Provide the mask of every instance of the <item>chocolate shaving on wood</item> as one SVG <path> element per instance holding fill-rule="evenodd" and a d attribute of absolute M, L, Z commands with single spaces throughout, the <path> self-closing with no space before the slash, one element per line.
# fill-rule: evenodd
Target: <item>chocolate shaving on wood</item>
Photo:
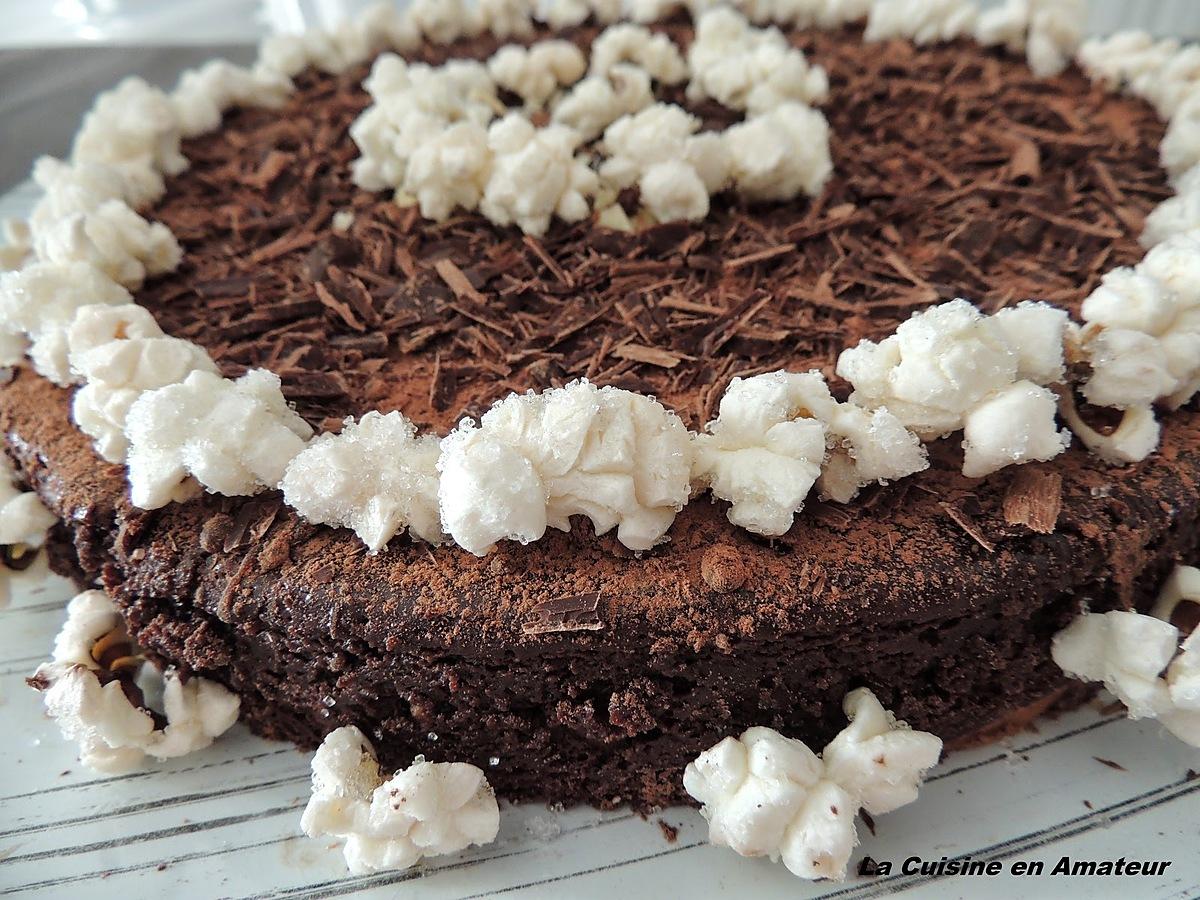
<path fill-rule="evenodd" d="M 1060 473 L 1043 471 L 1026 466 L 1019 468 L 1004 497 L 1003 510 L 1005 521 L 1012 526 L 1024 526 L 1037 533 L 1050 534 L 1055 530 L 1062 505 L 1062 477 Z"/>
<path fill-rule="evenodd" d="M 522 626 L 523 633 L 528 634 L 601 630 L 605 626 L 598 613 L 601 597 L 599 591 L 566 596 L 542 602 L 535 606 Z"/>

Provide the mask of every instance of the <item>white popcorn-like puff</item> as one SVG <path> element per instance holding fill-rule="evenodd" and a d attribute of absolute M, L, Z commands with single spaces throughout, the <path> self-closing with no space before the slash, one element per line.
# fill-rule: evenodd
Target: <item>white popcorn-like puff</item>
<path fill-rule="evenodd" d="M 678 84 L 688 78 L 688 66 L 676 45 L 665 33 L 653 33 L 642 25 L 623 23 L 606 28 L 592 43 L 590 50 L 591 57 L 590 70 L 592 75 L 607 75 L 617 64 L 632 63 L 648 73 L 655 81 L 668 85 Z"/>
<path fill-rule="evenodd" d="M 1075 403 L 1073 393 L 1069 391 L 1060 396 L 1060 413 L 1074 435 L 1093 453 L 1110 464 L 1121 465 L 1145 460 L 1158 446 L 1161 428 L 1155 417 L 1153 409 L 1148 406 L 1135 406 L 1125 410 L 1118 426 L 1109 433 L 1102 433 L 1093 428 L 1081 416 Z"/>
<path fill-rule="evenodd" d="M 47 714 L 57 722 L 65 738 L 78 742 L 81 764 L 104 773 L 121 773 L 136 767 L 148 756 L 161 759 L 179 757 L 208 746 L 237 721 L 240 699 L 219 684 L 197 676 L 184 681 L 176 670 L 170 668 L 161 676 L 165 727 L 158 730 L 149 711 L 132 703 L 120 680 L 100 666 L 102 643 L 135 652 L 113 603 L 102 591 L 92 590 L 78 595 L 67 606 L 67 620 L 56 639 L 52 661 L 39 667 L 33 678 L 43 692 Z M 133 656 L 113 661 L 112 667 L 135 673 L 141 662 Z"/>
<path fill-rule="evenodd" d="M 198 68 L 184 71 L 170 97 L 183 137 L 192 137 L 216 130 L 225 111 L 235 106 L 257 106 L 275 109 L 281 106 L 294 88 L 288 77 L 266 69 L 250 70 L 217 58 Z"/>
<path fill-rule="evenodd" d="M 1008 466 L 1053 459 L 1070 446 L 1071 434 L 1067 429 L 1058 429 L 1056 422 L 1058 401 L 1056 395 L 1046 388 L 1022 379 L 989 396 L 966 414 L 964 425 L 964 460 L 962 471 L 965 476 L 975 478 L 984 477 Z"/>
<path fill-rule="evenodd" d="M 1200 189 L 1186 192 L 1181 192 L 1167 198 L 1157 205 L 1146 218 L 1146 223 L 1141 233 L 1140 243 L 1148 250 L 1177 235 L 1200 230 Z M 1196 174 L 1200 174 L 1200 167 L 1195 167 Z"/>
<path fill-rule="evenodd" d="M 1025 52 L 1032 71 L 1041 78 L 1056 75 L 1064 70 L 1080 45 L 1087 12 L 1085 0 L 1006 0 L 1003 5 L 985 10 L 980 14 L 975 27 L 975 37 L 984 46 L 1004 45 L 1010 52 Z"/>
<path fill-rule="evenodd" d="M 710 488 L 714 496 L 731 502 L 727 517 L 734 524 L 758 534 L 779 535 L 786 533 L 821 473 L 826 453 L 826 425 L 807 410 L 806 402 L 815 385 L 825 387 L 819 375 L 778 373 L 747 379 L 735 378 L 721 399 L 718 418 L 708 425 L 706 434 L 696 435 L 693 477 Z"/>
<path fill-rule="evenodd" d="M 802 52 L 792 46 L 778 30 L 755 28 L 739 13 L 727 7 L 721 7 L 703 14 L 697 22 L 695 38 L 688 51 L 691 78 L 687 90 L 688 99 L 695 103 L 709 97 L 732 109 L 745 110 L 752 115 L 769 112 L 786 103 L 814 104 L 822 102 L 828 95 L 828 78 L 823 68 L 809 65 Z"/>
<path fill-rule="evenodd" d="M 917 313 L 898 327 L 894 334 L 879 342 L 865 340 L 841 353 L 836 372 L 855 386 L 851 401 L 870 408 L 884 406 L 912 430 L 927 439 L 943 436 L 965 426 L 968 415 L 987 399 L 1022 380 L 1057 381 L 1062 379 L 1065 314 L 1043 304 L 1029 303 L 988 318 L 969 302 L 959 299 Z M 1052 417 L 1039 422 L 1048 440 L 1053 424 Z M 1041 336 L 1025 341 L 1022 336 Z"/>
<path fill-rule="evenodd" d="M 62 264 L 76 262 L 90 263 L 114 281 L 132 290 L 139 288 L 147 277 L 165 273 L 177 268 L 183 252 L 167 226 L 157 222 L 148 222 L 122 201 L 113 199 L 103 202 L 91 212 L 72 214 L 34 233 L 34 248 L 37 258 L 42 262 Z"/>
<path fill-rule="evenodd" d="M 478 426 L 467 419 L 443 441 L 438 468 L 441 473 L 440 500 L 442 525 L 458 544 L 478 556 L 487 553 L 498 540 L 536 541 L 548 527 L 568 531 L 572 514 L 590 518 L 598 535 L 616 528 L 618 541 L 633 550 L 646 550 L 660 543 L 690 494 L 691 446 L 688 433 L 677 417 L 651 398 L 611 387 L 599 388 L 583 380 L 539 394 L 511 395 L 484 414 Z"/>
<path fill-rule="evenodd" d="M 870 11 L 864 37 L 865 41 L 878 41 L 896 38 L 909 38 L 918 46 L 947 42 L 971 33 L 976 23 L 979 8 L 970 0 L 875 0 Z"/>
<path fill-rule="evenodd" d="M 549 40 L 536 43 L 527 48 L 517 45 L 507 45 L 496 52 L 488 61 L 488 70 L 497 85 L 521 97 L 530 109 L 540 109 L 561 87 L 573 85 L 582 78 L 587 69 L 587 62 L 582 53 L 573 43 L 563 40 Z"/>
<path fill-rule="evenodd" d="M 800 8 L 807 5 L 810 0 L 739 0 L 739 2 L 729 5 L 734 7 L 750 21 L 759 25 L 790 20 L 793 15 L 804 15 Z"/>
<path fill-rule="evenodd" d="M 1084 330 L 1082 346 L 1093 368 L 1092 376 L 1083 388 L 1083 394 L 1092 404 L 1122 409 L 1149 405 L 1157 398 L 1172 390 L 1176 382 L 1168 370 L 1166 356 L 1155 337 L 1135 329 L 1098 327 Z"/>
<path fill-rule="evenodd" d="M 146 177 L 135 174 L 136 170 L 150 170 L 170 175 L 177 174 L 187 168 L 187 160 L 180 152 L 181 133 L 174 106 L 166 94 L 137 77 L 125 78 L 114 88 L 99 95 L 75 136 L 72 151 L 72 162 L 105 164 L 130 172 L 134 181 Z"/>
<path fill-rule="evenodd" d="M 481 24 L 485 30 L 502 39 L 514 37 L 529 37 L 534 32 L 533 17 L 534 0 L 479 0 L 478 7 Z"/>
<path fill-rule="evenodd" d="M 782 861 L 791 872 L 801 878 L 841 880 L 858 839 L 854 820 L 860 807 L 875 815 L 889 812 L 915 800 L 922 774 L 938 762 L 943 742 L 932 734 L 914 731 L 885 710 L 871 691 L 862 687 L 846 695 L 843 706 L 851 723 L 827 745 L 820 758 L 803 744 L 762 726 L 748 729 L 738 738 L 727 737 L 687 766 L 683 780 L 686 791 L 702 804 L 701 814 L 709 821 L 709 841 L 745 856 L 765 856 Z"/>
<path fill-rule="evenodd" d="M 0 223 L 0 235 L 4 240 L 4 244 L 0 246 L 0 273 L 17 269 L 24 265 L 30 255 L 32 243 L 32 236 L 29 223 L 25 220 L 17 218 L 9 218 Z M 0 344 L 4 341 L 0 332 Z M 0 349 L 0 354 L 6 351 Z"/>
<path fill-rule="evenodd" d="M 1180 565 L 1164 585 L 1152 616 L 1129 611 L 1113 611 L 1103 614 L 1083 613 L 1053 639 L 1052 657 L 1067 675 L 1084 681 L 1100 682 L 1126 706 L 1130 719 L 1155 718 L 1180 739 L 1193 746 L 1200 745 L 1200 630 L 1185 636 L 1168 620 L 1181 602 L 1200 603 L 1200 569 Z"/>
<path fill-rule="evenodd" d="M 768 727 L 752 727 L 737 738 L 728 737 L 702 754 L 684 770 L 684 789 L 702 804 L 702 813 L 709 823 L 709 841 L 719 846 L 727 846 L 740 855 L 752 857 L 777 855 L 791 821 L 807 796 L 823 777 L 824 767 L 820 758 L 801 742 L 786 738 Z M 847 803 L 847 827 L 851 828 L 854 812 Z"/>
<path fill-rule="evenodd" d="M 1131 718 L 1156 717 L 1168 706 L 1169 696 L 1165 681 L 1159 678 L 1178 650 L 1178 630 L 1167 622 L 1134 612 L 1113 611 L 1102 614 L 1088 613 L 1080 616 L 1066 629 L 1055 636 L 1052 648 L 1053 659 L 1065 673 L 1080 680 L 1100 682 L 1126 706 Z"/>
<path fill-rule="evenodd" d="M 393 125 L 400 128 L 409 114 L 416 112 L 434 118 L 444 125 L 460 121 L 470 121 L 487 126 L 501 106 L 495 92 L 496 84 L 483 64 L 472 60 L 453 60 L 439 67 L 407 63 L 398 55 L 387 53 L 377 59 L 364 86 L 375 102 L 375 107 L 384 110 Z M 412 148 L 396 150 L 401 153 L 411 153 Z M 395 137 L 404 138 L 402 132 Z"/>
<path fill-rule="evenodd" d="M 1144 31 L 1128 31 L 1084 43 L 1077 60 L 1093 80 L 1100 81 L 1112 90 L 1125 90 L 1154 104 L 1160 116 L 1170 122 L 1160 148 L 1162 166 L 1168 171 L 1181 197 L 1166 202 L 1148 220 L 1143 243 L 1149 247 L 1183 227 L 1186 220 L 1195 216 L 1194 204 L 1183 198 L 1197 191 L 1194 177 L 1185 188 L 1188 172 L 1200 164 L 1200 68 L 1200 49 L 1194 46 L 1182 47 L 1176 39 L 1157 40 Z"/>
<path fill-rule="evenodd" d="M 919 438 L 885 408 L 866 410 L 852 403 L 832 403 L 825 406 L 820 415 L 827 425 L 827 446 L 829 450 L 817 487 L 821 498 L 847 504 L 857 496 L 861 488 L 876 482 L 883 484 L 922 471 L 928 467 L 927 453 Z"/>
<path fill-rule="evenodd" d="M 487 131 L 477 123 L 464 121 L 453 124 L 428 138 L 418 147 L 409 160 L 403 189 L 416 199 L 423 216 L 438 222 L 445 221 L 457 207 L 474 211 L 482 198 L 490 176 L 492 160 Z"/>
<path fill-rule="evenodd" d="M 315 29 L 301 34 L 282 33 L 266 35 L 259 44 L 254 70 L 268 76 L 278 76 L 291 78 L 299 74 L 310 65 L 316 65 L 324 70 L 336 72 L 344 71 L 349 66 L 340 54 L 334 57 L 331 41 L 326 31 Z M 326 65 L 320 65 L 318 60 L 324 61 Z"/>
<path fill-rule="evenodd" d="M 1130 92 L 1151 102 L 1162 119 L 1170 121 L 1200 86 L 1200 48 L 1193 44 L 1184 47 L 1171 54 L 1161 68 L 1141 75 L 1133 80 L 1129 87 Z"/>
<path fill-rule="evenodd" d="M 730 504 L 729 521 L 758 534 L 777 535 L 786 533 L 819 477 L 822 493 L 840 502 L 849 502 L 861 487 L 874 481 L 902 478 L 928 467 L 926 454 L 918 439 L 886 410 L 870 411 L 834 400 L 822 376 L 816 372 L 799 374 L 780 371 L 744 379 L 735 377 L 720 402 L 718 417 L 696 438 L 693 477 Z"/>
<path fill-rule="evenodd" d="M 299 34 L 272 34 L 264 38 L 260 44 L 254 71 L 265 77 L 293 78 L 311 66 L 325 72 L 339 74 L 366 59 L 366 48 L 356 30 L 346 29 L 331 30 L 311 29 Z"/>
<path fill-rule="evenodd" d="M 590 141 L 601 135 L 608 126 L 622 117 L 636 113 L 654 104 L 650 77 L 643 69 L 627 64 L 617 64 L 604 76 L 590 76 L 580 81 L 553 105 L 552 120 L 575 130 L 584 141 Z"/>
<path fill-rule="evenodd" d="M 803 28 L 835 29 L 845 24 L 865 19 L 871 8 L 872 0 L 741 0 L 736 5 L 754 23 L 772 22 Z M 721 0 L 702 0 L 698 3 L 693 0 L 691 4 L 694 11 L 699 7 L 701 11 L 720 5 Z"/>
<path fill-rule="evenodd" d="M 216 366 L 202 347 L 181 339 L 165 336 L 147 309 L 133 303 L 116 306 L 93 305 L 79 308 L 67 333 L 71 372 L 85 382 L 72 400 L 72 417 L 79 428 L 93 439 L 97 451 L 107 462 L 125 462 L 128 447 L 125 426 L 130 406 L 145 392 L 181 382 L 193 371 L 218 372 Z"/>
<path fill-rule="evenodd" d="M 129 442 L 128 469 L 132 503 L 143 509 L 157 509 L 184 495 L 189 474 L 210 491 L 230 496 L 252 495 L 265 488 L 277 488 L 288 465 L 312 435 L 312 430 L 288 405 L 281 392 L 279 377 L 265 370 L 255 368 L 233 382 L 207 371 L 193 371 L 183 382 L 143 393 L 132 405 L 126 417 L 126 436 Z"/>
<path fill-rule="evenodd" d="M 790 102 L 729 128 L 725 133 L 725 144 L 732 161 L 732 175 L 737 192 L 753 201 L 787 201 L 803 193 L 813 197 L 820 194 L 833 171 L 829 145 L 829 128 L 825 117 L 818 111 L 799 103 Z"/>
<path fill-rule="evenodd" d="M 45 155 L 35 162 L 31 177 L 43 192 L 30 215 L 29 226 L 35 234 L 52 228 L 63 219 L 77 215 L 91 213 L 110 200 L 121 201 L 134 208 L 157 199 L 165 188 L 160 174 L 150 169 L 136 170 L 150 177 L 136 183 L 129 176 L 130 170 L 95 162 L 81 162 L 69 163 Z M 32 233 L 28 243 L 34 243 Z"/>
<path fill-rule="evenodd" d="M 989 318 L 988 325 L 1004 337 L 1016 358 L 1017 365 L 1016 376 L 1042 386 L 1065 382 L 1066 372 L 1063 344 L 1070 321 L 1067 312 L 1042 302 L 1024 301 L 1015 306 L 1003 308 Z"/>
<path fill-rule="evenodd" d="M 383 548 L 395 534 L 407 528 L 414 536 L 436 545 L 444 539 L 439 519 L 437 462 L 441 445 L 436 435 L 417 436 L 415 426 L 399 412 L 369 412 L 357 422 L 349 418 L 339 434 L 322 434 L 290 461 L 281 483 L 285 501 L 312 523 L 351 527 L 373 554 Z"/>
<path fill-rule="evenodd" d="M 434 43 L 441 44 L 451 43 L 461 38 L 477 35 L 483 25 L 474 5 L 462 0 L 414 0 L 410 8 L 411 19 L 425 36 Z"/>
<path fill-rule="evenodd" d="M 17 475 L 8 457 L 0 452 L 0 546 L 23 546 L 36 549 L 44 543 L 47 531 L 56 524 L 58 518 L 44 506 L 35 492 L 22 490 L 17 484 Z"/>
<path fill-rule="evenodd" d="M 1099 82 L 1111 90 L 1122 90 L 1151 102 L 1162 120 L 1172 120 L 1200 83 L 1200 49 L 1193 45 L 1183 46 L 1174 38 L 1157 39 L 1144 31 L 1124 31 L 1107 37 L 1091 39 L 1083 44 L 1076 59 L 1093 81 Z"/>
<path fill-rule="evenodd" d="M 393 4 L 385 1 L 372 5 L 357 15 L 348 17 L 331 28 L 313 28 L 299 34 L 271 34 L 260 43 L 258 56 L 253 72 L 257 78 L 273 84 L 281 78 L 289 80 L 311 66 L 325 72 L 339 74 L 366 61 L 377 52 L 386 48 L 402 51 L 414 50 L 421 43 L 421 31 L 411 15 L 398 12 Z"/>
<path fill-rule="evenodd" d="M 1093 81 L 1101 82 L 1107 88 L 1114 91 L 1124 89 L 1143 77 L 1152 76 L 1163 69 L 1180 47 L 1179 41 L 1174 39 L 1157 40 L 1146 31 L 1126 30 L 1102 37 L 1092 38 L 1082 44 L 1077 54 L 1077 62 Z"/>
<path fill-rule="evenodd" d="M 1173 707 L 1160 717 L 1164 725 L 1181 739 L 1193 746 L 1200 746 L 1200 635 L 1200 627 L 1188 635 L 1183 635 L 1179 653 L 1164 673 Z M 1181 603 L 1200 604 L 1200 568 L 1179 565 L 1164 584 L 1152 615 L 1167 621 L 1171 619 L 1176 609 Z"/>
<path fill-rule="evenodd" d="M 718 135 L 696 134 L 701 124 L 699 119 L 676 105 L 659 103 L 630 116 L 622 117 L 605 130 L 603 145 L 608 155 L 600 167 L 600 178 L 618 190 L 638 184 L 645 207 L 659 221 L 703 219 L 709 212 L 709 195 L 722 189 L 729 180 L 730 159 Z"/>
<path fill-rule="evenodd" d="M 1150 406 L 1157 401 L 1178 409 L 1200 390 L 1200 232 L 1193 231 L 1171 237 L 1154 247 L 1136 268 L 1119 268 L 1109 272 L 1080 308 L 1085 326 L 1073 336 L 1078 351 L 1092 367 L 1092 375 L 1081 391 L 1089 403 L 1126 410 L 1125 419 L 1113 436 L 1102 436 L 1081 421 L 1076 428 L 1077 411 L 1071 409 L 1072 426 L 1084 441 L 1113 463 L 1143 460 L 1157 446 L 1158 430 Z"/>
<path fill-rule="evenodd" d="M 1162 326 L 1156 335 L 1166 358 L 1168 370 L 1176 383 L 1173 391 L 1164 399 L 1168 408 L 1178 408 L 1191 400 L 1200 389 L 1200 255 L 1200 229 L 1175 236 L 1152 249 L 1137 266 L 1138 270 L 1161 283 L 1174 299 L 1174 315 L 1170 322 Z"/>
<path fill-rule="evenodd" d="M 418 756 L 412 765 L 384 781 L 370 743 L 356 726 L 344 726 L 328 734 L 312 759 L 312 794 L 301 819 L 301 828 L 309 837 L 329 836 L 344 840 L 343 853 L 350 872 L 356 875 L 409 868 L 424 857 L 445 855 L 494 841 L 499 827 L 499 809 L 493 792 L 480 768 L 464 763 L 431 763 Z"/>
<path fill-rule="evenodd" d="M 528 234 L 545 235 L 553 215 L 567 222 L 577 222 L 587 217 L 590 211 L 587 198 L 595 194 L 598 187 L 597 176 L 584 159 L 575 155 L 581 137 L 571 129 L 560 125 L 537 128 L 520 113 L 512 113 L 491 125 L 487 138 L 492 157 L 491 171 L 480 205 L 480 210 L 490 221 L 501 226 L 515 224 Z"/>
<path fill-rule="evenodd" d="M 1200 163 L 1175 181 L 1176 194 L 1161 203 L 1146 217 L 1143 232 L 1139 239 L 1142 246 L 1149 250 L 1173 237 L 1195 231 L 1200 232 Z"/>
<path fill-rule="evenodd" d="M 1160 159 L 1163 166 L 1174 180 L 1181 178 L 1191 169 L 1200 163 L 1200 91 L 1193 91 L 1182 100 L 1172 115 L 1169 125 L 1160 147 Z"/>
<path fill-rule="evenodd" d="M 556 30 L 560 30 L 577 26 L 587 20 L 592 13 L 591 4 L 586 0 L 535 0 L 534 16 L 537 20 L 546 24 Z"/>
<path fill-rule="evenodd" d="M 859 805 L 873 815 L 885 814 L 916 801 L 922 774 L 934 766 L 940 757 L 942 741 L 930 733 L 913 730 L 884 707 L 869 689 L 859 688 L 847 694 L 842 705 L 850 722 L 825 748 L 822 754 L 826 777 L 845 787 L 857 800 Z"/>
<path fill-rule="evenodd" d="M 68 386 L 73 380 L 69 364 L 68 330 L 78 310 L 87 305 L 120 305 L 132 303 L 131 295 L 97 268 L 85 262 L 58 264 L 39 262 L 0 276 L 0 330 L 11 336 L 27 336 L 30 342 L 29 355 L 36 371 L 60 386 Z M 13 364 L 20 359 L 7 359 L 6 364 Z"/>
<path fill-rule="evenodd" d="M 482 196 L 491 160 L 485 130 L 501 106 L 495 92 L 496 86 L 485 66 L 477 62 L 457 60 L 436 68 L 418 64 L 410 65 L 394 54 L 383 54 L 377 59 L 364 85 L 375 101 L 354 123 L 349 132 L 363 154 L 353 164 L 354 183 L 368 190 L 397 189 L 398 199 L 406 194 L 419 202 L 424 216 L 444 220 L 457 205 L 473 210 Z"/>
<path fill-rule="evenodd" d="M 1123 31 L 1106 37 L 1090 39 L 1081 46 L 1076 60 L 1093 81 L 1102 82 L 1109 90 L 1123 90 L 1150 101 L 1164 120 L 1172 120 L 1200 81 L 1200 49 L 1193 46 L 1181 47 L 1179 40 L 1172 38 L 1157 39 L 1145 31 Z"/>

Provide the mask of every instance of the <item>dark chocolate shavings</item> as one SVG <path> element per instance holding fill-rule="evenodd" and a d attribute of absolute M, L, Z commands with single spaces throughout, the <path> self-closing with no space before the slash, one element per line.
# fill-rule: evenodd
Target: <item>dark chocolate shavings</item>
<path fill-rule="evenodd" d="M 529 634 L 601 630 L 605 626 L 598 613 L 601 597 L 600 592 L 593 592 L 566 596 L 542 602 L 535 606 L 522 626 L 522 633 Z"/>
<path fill-rule="evenodd" d="M 1005 521 L 1010 525 L 1026 527 L 1039 534 L 1051 534 L 1055 529 L 1062 506 L 1062 477 L 1059 473 L 1040 470 L 1026 466 L 1018 469 L 1004 497 L 1003 510 Z"/>

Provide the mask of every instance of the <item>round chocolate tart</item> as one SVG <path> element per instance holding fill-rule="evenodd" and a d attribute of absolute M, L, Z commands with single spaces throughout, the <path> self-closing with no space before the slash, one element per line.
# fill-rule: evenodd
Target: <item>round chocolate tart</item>
<path fill-rule="evenodd" d="M 958 439 L 931 443 L 931 469 L 842 505 L 811 500 L 787 535 L 768 541 L 728 524 L 725 503 L 694 501 L 678 516 L 667 543 L 637 556 L 582 520 L 527 547 L 505 542 L 485 558 L 400 537 L 373 556 L 350 531 L 307 524 L 270 491 L 252 498 L 204 497 L 148 513 L 129 504 L 123 467 L 103 463 L 70 420 L 70 394 L 22 367 L 0 389 L 0 423 L 19 469 L 63 523 L 50 542 L 55 565 L 112 593 L 138 642 L 156 657 L 231 687 L 254 731 L 311 748 L 339 724 L 361 726 L 389 767 L 423 755 L 478 764 L 502 797 L 647 808 L 684 800 L 681 770 L 700 750 L 751 725 L 766 725 L 818 747 L 845 723 L 840 704 L 848 689 L 866 684 L 900 717 L 955 744 L 990 737 L 1042 710 L 1080 700 L 1049 655 L 1050 641 L 1081 609 L 1146 608 L 1163 575 L 1200 549 L 1200 413 L 1195 404 L 1165 417 L 1161 448 L 1144 463 L 1113 469 L 1077 446 L 1056 459 L 967 480 Z M 989 312 L 1030 297 L 1075 310 L 1107 270 L 1142 258 L 1137 239 L 1145 213 L 1170 194 L 1155 151 L 1164 131 L 1148 104 L 1103 92 L 1076 69 L 1038 80 L 1023 63 L 963 41 L 921 50 L 901 41 L 864 46 L 860 29 L 790 35 L 828 75 L 833 178 L 817 199 L 755 207 L 722 193 L 705 221 L 618 232 L 586 220 L 532 239 L 465 212 L 440 225 L 351 183 L 349 125 L 367 105 L 363 68 L 338 76 L 306 72 L 284 110 L 233 110 L 219 131 L 184 143 L 191 166 L 144 215 L 167 225 L 185 248 L 183 265 L 136 294 L 168 333 L 203 344 L 228 377 L 260 365 L 281 374 L 284 393 L 313 426 L 335 430 L 343 417 L 394 409 L 441 433 L 511 392 L 562 385 L 577 377 L 655 395 L 693 428 L 703 427 L 732 376 L 819 369 L 843 398 L 850 389 L 833 374 L 838 352 L 864 338 L 881 338 L 920 308 L 962 295 Z M 425 61 L 490 55 L 499 42 L 486 37 L 420 52 Z M 688 105 L 713 128 L 735 120 L 718 105 Z M 692 34 L 682 19 L 659 26 L 685 47 Z M 597 32 L 585 26 L 565 35 L 585 45 Z M 350 227 L 334 228 L 334 213 L 354 211 Z M 686 105 L 681 89 L 660 97 Z"/>

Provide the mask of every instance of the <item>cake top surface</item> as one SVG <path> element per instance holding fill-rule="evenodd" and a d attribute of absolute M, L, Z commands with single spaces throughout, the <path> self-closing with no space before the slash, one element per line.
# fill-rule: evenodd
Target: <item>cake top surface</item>
<path fill-rule="evenodd" d="M 361 87 L 365 68 L 341 76 L 307 73 L 284 111 L 234 110 L 219 131 L 184 144 L 192 168 L 173 181 L 152 215 L 170 226 L 187 251 L 180 271 L 137 293 L 168 332 L 204 344 L 228 375 L 262 365 L 282 375 L 284 393 L 314 425 L 336 426 L 344 416 L 394 409 L 444 434 L 462 415 L 477 415 L 509 392 L 558 386 L 578 377 L 654 395 L 696 429 L 709 421 L 731 376 L 817 368 L 833 380 L 837 354 L 863 337 L 882 338 L 918 309 L 962 295 L 989 310 L 1033 297 L 1075 310 L 1109 268 L 1137 262 L 1140 217 L 1170 192 L 1154 154 L 1163 127 L 1143 103 L 1100 91 L 1074 69 L 1050 81 L 1036 79 L 1020 61 L 951 44 L 919 49 L 900 41 L 866 46 L 854 28 L 836 32 L 794 32 L 791 39 L 829 72 L 833 178 L 818 199 L 749 206 L 731 195 L 718 197 L 708 219 L 623 233 L 591 223 L 555 223 L 546 238 L 528 238 L 468 213 L 438 224 L 350 182 L 350 163 L 359 153 L 346 130 L 370 100 Z M 463 44 L 423 49 L 422 58 L 437 63 L 446 55 L 486 58 L 500 42 L 481 37 Z M 736 114 L 711 102 L 694 109 L 711 128 L 729 123 Z M 355 213 L 348 230 L 334 229 L 335 213 Z M 691 28 L 674 24 L 668 32 L 686 46 Z M 571 32 L 583 44 L 596 28 Z"/>

